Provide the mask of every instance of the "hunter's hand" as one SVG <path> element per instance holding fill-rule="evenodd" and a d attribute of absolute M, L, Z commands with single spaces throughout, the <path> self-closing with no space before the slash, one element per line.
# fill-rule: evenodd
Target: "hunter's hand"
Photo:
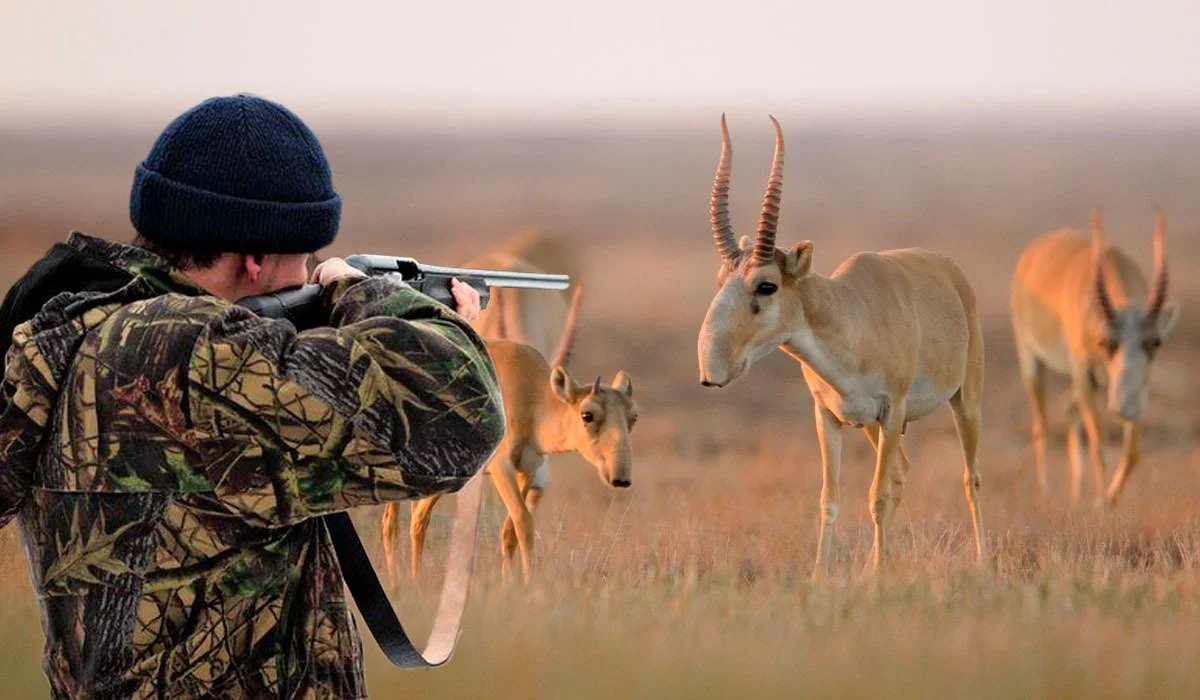
<path fill-rule="evenodd" d="M 311 282 L 323 286 L 327 286 L 344 277 L 351 277 L 364 278 L 368 275 L 351 266 L 342 259 L 334 257 L 324 260 L 314 268 L 311 278 Z"/>
<path fill-rule="evenodd" d="M 469 322 L 474 322 L 478 317 L 481 310 L 481 300 L 478 291 L 469 285 L 455 278 L 451 278 L 451 292 L 456 304 L 456 312 Z"/>

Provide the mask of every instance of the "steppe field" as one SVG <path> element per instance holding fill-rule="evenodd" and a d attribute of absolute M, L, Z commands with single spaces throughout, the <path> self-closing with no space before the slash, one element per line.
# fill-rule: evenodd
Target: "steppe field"
<path fill-rule="evenodd" d="M 846 433 L 832 577 L 821 586 L 810 583 L 818 526 L 819 461 L 810 399 L 795 361 L 774 352 L 728 389 L 704 390 L 697 381 L 696 336 L 712 294 L 718 261 L 708 224 L 708 196 L 719 147 L 715 114 L 710 129 L 653 127 L 601 130 L 396 131 L 392 136 L 321 132 L 345 206 L 341 236 L 327 254 L 404 253 L 432 263 L 457 264 L 528 226 L 571 237 L 586 256 L 586 292 L 573 371 L 581 379 L 630 371 L 640 406 L 632 489 L 612 490 L 578 457 L 556 459 L 551 487 L 537 515 L 536 580 L 526 588 L 500 577 L 497 534 L 504 510 L 490 487 L 473 592 L 459 650 L 448 666 L 428 673 L 389 668 L 367 638 L 369 689 L 378 698 L 1042 698 L 1197 698 L 1200 693 L 1200 280 L 1200 127 L 1107 126 L 1084 120 L 1043 127 L 836 128 L 783 119 L 789 146 L 779 244 L 815 240 L 815 269 L 827 275 L 852 252 L 917 245 L 950 254 L 972 280 L 982 307 L 987 357 L 981 501 L 993 562 L 977 571 L 962 485 L 962 458 L 948 408 L 911 425 L 904 440 L 913 462 L 884 578 L 864 575 L 872 547 L 867 498 L 874 457 L 858 431 Z M 1065 380 L 1050 383 L 1050 500 L 1038 496 L 1007 311 L 1010 275 L 1021 248 L 1036 235 L 1061 225 L 1085 226 L 1091 205 L 1106 205 L 1109 236 L 1149 269 L 1153 202 L 1170 216 L 1171 293 L 1182 300 L 1182 320 L 1155 362 L 1140 465 L 1115 512 L 1066 505 Z M 128 238 L 127 204 L 132 172 L 162 125 L 108 133 L 0 132 L 0 287 L 6 289 L 43 250 L 75 228 L 111 238 Z M 14 524 L 0 533 L 0 698 L 45 697 L 38 616 Z M 738 234 L 753 234 L 770 156 L 770 122 L 740 114 L 734 122 L 733 211 Z M 447 498 L 435 513 L 423 579 L 391 586 L 398 607 L 420 633 L 431 617 L 452 506 Z M 377 508 L 355 513 L 380 562 Z M 1116 430 L 1107 452 L 1116 463 Z"/>

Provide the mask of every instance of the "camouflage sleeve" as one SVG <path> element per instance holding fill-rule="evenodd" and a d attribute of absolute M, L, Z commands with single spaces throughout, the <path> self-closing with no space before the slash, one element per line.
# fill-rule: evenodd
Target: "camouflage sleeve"
<path fill-rule="evenodd" d="M 5 362 L 3 382 L 0 388 L 0 528 L 4 527 L 20 510 L 28 495 L 42 429 L 47 422 L 51 404 L 48 397 L 53 392 L 45 386 L 48 380 L 33 367 L 22 351 L 25 343 L 19 342 L 9 348 Z"/>
<path fill-rule="evenodd" d="M 333 326 L 297 333 L 290 323 L 262 319 L 238 307 L 228 307 L 201 333 L 189 365 L 188 404 L 210 482 L 224 503 L 271 526 L 350 507 L 455 491 L 483 466 L 503 438 L 505 421 L 497 377 L 484 343 L 460 316 L 402 283 L 384 277 L 334 286 Z"/>

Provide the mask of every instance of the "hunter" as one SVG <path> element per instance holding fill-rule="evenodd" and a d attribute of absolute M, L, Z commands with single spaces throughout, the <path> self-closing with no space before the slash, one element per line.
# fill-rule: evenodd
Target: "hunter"
<path fill-rule="evenodd" d="M 0 527 L 18 521 L 45 635 L 44 668 L 55 698 L 366 698 L 360 637 L 347 604 L 342 576 L 320 515 L 351 508 L 456 491 L 483 466 L 503 438 L 505 421 L 496 375 L 483 342 L 468 324 L 479 312 L 479 296 L 466 284 L 454 283 L 455 311 L 389 277 L 365 277 L 337 257 L 308 271 L 310 255 L 335 240 L 342 209 L 322 147 L 313 132 L 289 109 L 258 97 L 239 95 L 206 100 L 168 124 L 135 172 L 129 209 L 136 236 L 130 245 L 75 233 L 47 253 L 11 290 L 0 312 L 0 352 L 8 345 L 0 403 Z M 330 326 L 298 332 L 290 322 L 260 318 L 231 301 L 302 284 L 322 284 L 331 313 Z"/>

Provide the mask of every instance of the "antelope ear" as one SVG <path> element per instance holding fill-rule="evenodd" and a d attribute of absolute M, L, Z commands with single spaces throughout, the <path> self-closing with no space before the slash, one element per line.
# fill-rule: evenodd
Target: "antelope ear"
<path fill-rule="evenodd" d="M 739 240 L 738 246 L 740 250 L 744 253 L 748 252 L 752 246 L 752 241 L 749 235 L 743 235 Z"/>
<path fill-rule="evenodd" d="M 1177 300 L 1169 300 L 1163 306 L 1158 317 L 1157 322 L 1160 337 L 1165 339 L 1173 330 L 1179 318 L 1180 312 L 1180 302 Z"/>
<path fill-rule="evenodd" d="M 795 277 L 800 277 L 808 273 L 811 268 L 814 243 L 806 240 L 797 244 L 787 253 L 785 263 L 787 275 Z"/>
<path fill-rule="evenodd" d="M 574 382 L 567 371 L 561 366 L 556 366 L 551 370 L 550 381 L 551 387 L 555 395 L 561 400 L 567 403 L 573 403 L 576 394 Z"/>
<path fill-rule="evenodd" d="M 633 393 L 633 389 L 631 379 L 627 373 L 622 370 L 617 373 L 611 385 L 613 389 L 623 394 L 627 397 L 632 397 Z"/>

